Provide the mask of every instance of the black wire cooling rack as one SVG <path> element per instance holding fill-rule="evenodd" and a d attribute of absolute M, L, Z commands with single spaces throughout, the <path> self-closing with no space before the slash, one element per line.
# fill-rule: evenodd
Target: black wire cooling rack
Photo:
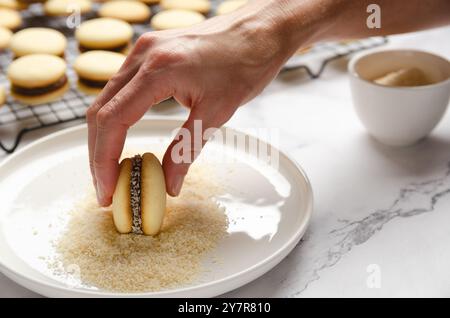
<path fill-rule="evenodd" d="M 64 56 L 69 65 L 67 75 L 72 87 L 60 100 L 42 105 L 30 106 L 21 104 L 8 95 L 6 104 L 0 107 L 0 148 L 7 153 L 12 153 L 16 150 L 25 134 L 32 131 L 61 124 L 84 119 L 86 110 L 95 98 L 84 94 L 76 88 L 76 75 L 71 66 L 78 53 L 77 44 L 73 37 L 74 30 L 67 28 L 65 18 L 46 18 L 41 7 L 35 5 L 22 12 L 24 23 L 23 27 L 38 26 L 44 26 L 58 29 L 68 37 L 68 47 Z M 376 37 L 361 40 L 318 44 L 306 52 L 293 56 L 286 64 L 281 72 L 303 69 L 313 79 L 318 78 L 323 72 L 329 62 L 356 52 L 382 45 L 386 43 L 387 39 L 383 37 Z M 6 76 L 7 69 L 12 59 L 11 53 L 7 52 L 0 52 L 0 85 L 8 91 L 10 85 Z M 135 25 L 135 31 L 136 37 L 145 32 L 151 30 L 148 25 Z M 158 7 L 152 7 L 152 12 L 158 12 Z M 13 140 L 7 144 L 3 143 L 5 139 Z M 92 18 L 94 14 L 90 16 L 85 16 L 84 19 Z M 213 1 L 214 6 L 221 1 Z"/>
<path fill-rule="evenodd" d="M 308 50 L 293 56 L 285 65 L 281 71 L 284 72 L 302 69 L 306 72 L 311 79 L 315 79 L 320 77 L 328 64 L 333 61 L 352 54 L 365 50 L 377 47 L 386 44 L 388 40 L 386 37 L 372 37 L 363 39 L 335 42 L 319 43 Z"/>

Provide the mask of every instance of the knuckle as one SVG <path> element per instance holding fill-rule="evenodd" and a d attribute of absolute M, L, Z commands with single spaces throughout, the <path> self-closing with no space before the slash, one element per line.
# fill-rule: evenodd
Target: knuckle
<path fill-rule="evenodd" d="M 96 118 L 98 110 L 98 105 L 94 104 L 93 103 L 86 111 L 86 119 L 88 123 L 91 123 L 96 121 Z"/>
<path fill-rule="evenodd" d="M 136 42 L 135 46 L 138 50 L 140 49 L 147 48 L 152 45 L 155 42 L 156 38 L 157 37 L 149 32 L 147 32 L 139 37 Z"/>
<path fill-rule="evenodd" d="M 140 71 L 144 77 L 148 78 L 149 77 L 154 73 L 155 69 L 155 68 L 152 64 L 148 62 L 144 62 L 141 66 Z"/>
<path fill-rule="evenodd" d="M 122 78 L 122 74 L 119 70 L 119 72 L 115 73 L 108 81 L 109 86 L 115 86 L 119 84 L 120 82 L 121 76 Z"/>
<path fill-rule="evenodd" d="M 179 50 L 170 50 L 163 48 L 159 48 L 152 51 L 149 56 L 150 62 L 154 69 L 166 68 L 170 66 L 181 62 L 185 60 L 185 54 Z"/>
<path fill-rule="evenodd" d="M 109 104 L 114 100 L 111 100 L 110 102 L 99 110 L 96 117 L 96 121 L 99 128 L 105 127 L 115 119 L 117 115 L 113 105 Z"/>

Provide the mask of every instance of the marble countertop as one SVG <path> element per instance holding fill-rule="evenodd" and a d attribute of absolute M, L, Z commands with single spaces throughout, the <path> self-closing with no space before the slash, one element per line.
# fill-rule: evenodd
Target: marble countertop
<path fill-rule="evenodd" d="M 450 265 L 450 150 L 450 111 L 428 138 L 415 146 L 406 148 L 391 148 L 378 143 L 368 136 L 353 111 L 346 69 L 348 60 L 344 58 L 330 64 L 320 79 L 310 80 L 301 70 L 282 74 L 258 97 L 240 110 L 228 124 L 233 127 L 271 127 L 280 129 L 281 147 L 302 165 L 311 180 L 315 196 L 315 207 L 311 224 L 302 241 L 285 260 L 265 275 L 251 283 L 225 295 L 227 297 L 348 297 L 432 296 L 450 297 L 450 275 L 446 272 Z M 450 38 L 450 27 L 428 31 L 391 37 L 387 47 L 395 47 L 424 49 L 450 58 L 450 42 L 443 40 Z M 34 297 L 38 295 L 21 287 L 0 274 L 0 297 Z M 178 107 L 156 108 L 148 115 L 185 116 L 185 111 Z M 24 144 L 57 129 L 53 128 L 26 135 Z M 0 161 L 7 156 L 0 154 Z"/>

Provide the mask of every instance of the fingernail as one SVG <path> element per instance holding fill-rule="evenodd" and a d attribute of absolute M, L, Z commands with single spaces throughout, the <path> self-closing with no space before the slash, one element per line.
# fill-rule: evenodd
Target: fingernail
<path fill-rule="evenodd" d="M 172 192 L 174 196 L 178 196 L 181 190 L 184 178 L 184 177 L 185 176 L 180 174 L 175 176 L 174 181 L 172 187 Z"/>

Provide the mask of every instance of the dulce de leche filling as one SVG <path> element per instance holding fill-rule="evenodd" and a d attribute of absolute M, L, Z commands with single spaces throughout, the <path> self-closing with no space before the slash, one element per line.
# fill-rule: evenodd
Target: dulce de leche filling
<path fill-rule="evenodd" d="M 130 203 L 132 210 L 133 217 L 132 220 L 132 233 L 137 234 L 143 234 L 142 228 L 141 207 L 141 177 L 142 157 L 139 155 L 137 155 L 132 158 L 132 166 L 130 182 Z"/>
<path fill-rule="evenodd" d="M 128 42 L 118 46 L 107 48 L 108 47 L 102 48 L 94 48 L 86 46 L 80 44 L 79 47 L 78 46 L 80 52 L 82 53 L 94 50 L 103 50 L 117 52 L 119 53 L 123 51 L 128 47 L 129 43 Z"/>
<path fill-rule="evenodd" d="M 96 88 L 102 88 L 106 85 L 108 81 L 101 81 L 91 80 L 81 77 L 79 77 L 79 82 L 89 87 Z"/>
<path fill-rule="evenodd" d="M 57 90 L 62 87 L 66 84 L 68 80 L 66 75 L 65 75 L 59 79 L 55 82 L 49 85 L 38 87 L 29 88 L 16 85 L 13 84 L 11 88 L 12 92 L 20 95 L 29 96 L 37 96 L 49 93 Z"/>

